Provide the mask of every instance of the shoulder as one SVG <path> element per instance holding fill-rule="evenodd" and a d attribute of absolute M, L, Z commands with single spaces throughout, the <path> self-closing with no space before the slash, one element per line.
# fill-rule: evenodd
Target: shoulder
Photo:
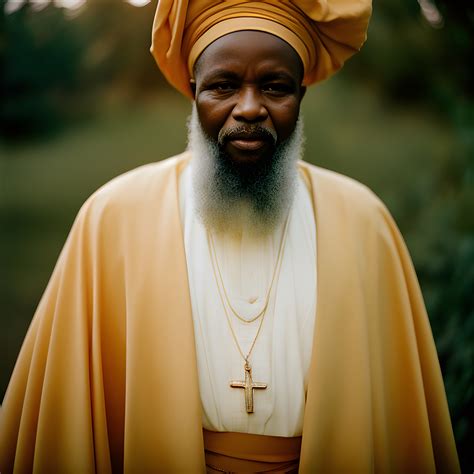
<path fill-rule="evenodd" d="M 336 172 L 332 171 L 304 162 L 300 162 L 299 165 L 306 178 L 311 184 L 314 199 L 317 203 L 320 199 L 325 206 L 330 205 L 349 209 L 354 213 L 370 214 L 374 212 L 383 214 L 388 213 L 387 208 L 378 196 L 367 186 L 354 179 Z"/>
<path fill-rule="evenodd" d="M 300 167 L 310 185 L 316 214 L 326 222 L 331 222 L 339 232 L 349 232 L 362 238 L 367 238 L 375 233 L 388 242 L 392 241 L 394 235 L 398 235 L 398 229 L 388 209 L 378 196 L 369 188 L 356 180 L 333 171 L 318 167 L 305 162 L 300 162 Z"/>
<path fill-rule="evenodd" d="M 177 180 L 181 170 L 187 163 L 189 159 L 189 153 L 185 152 L 179 155 L 154 163 L 147 164 L 127 172 L 111 180 L 93 193 L 83 205 L 79 214 L 95 215 L 107 213 L 136 215 L 143 211 L 156 206 L 165 198 L 172 198 L 176 196 L 177 188 Z"/>
<path fill-rule="evenodd" d="M 179 174 L 181 168 L 186 164 L 189 157 L 187 152 L 155 163 L 147 164 L 127 172 L 113 179 L 100 188 L 91 196 L 90 200 L 94 201 L 107 200 L 116 200 L 122 203 L 130 202 L 136 199 L 140 200 L 151 196 L 149 194 L 160 190 L 164 187 L 173 185 L 176 178 Z"/>
<path fill-rule="evenodd" d="M 140 223 L 156 221 L 166 210 L 177 209 L 177 198 L 179 174 L 186 165 L 190 157 L 188 152 L 154 163 L 144 165 L 118 176 L 102 186 L 86 200 L 79 211 L 73 229 L 81 228 L 90 232 L 95 232 L 106 229 L 122 232 L 132 232 L 134 227 Z"/>
<path fill-rule="evenodd" d="M 315 185 L 318 187 L 314 190 L 317 194 L 319 188 L 324 189 L 324 192 L 329 192 L 334 197 L 344 200 L 348 200 L 354 204 L 374 206 L 384 206 L 382 202 L 370 188 L 354 179 L 336 172 L 316 166 L 306 162 L 300 162 L 299 165 L 301 169 L 309 178 L 314 186 Z"/>

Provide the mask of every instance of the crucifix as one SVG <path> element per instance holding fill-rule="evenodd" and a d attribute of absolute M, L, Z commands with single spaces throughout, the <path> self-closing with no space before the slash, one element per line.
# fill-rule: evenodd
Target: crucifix
<path fill-rule="evenodd" d="M 246 361 L 244 366 L 245 372 L 245 381 L 231 381 L 229 385 L 233 388 L 244 388 L 246 410 L 248 414 L 254 412 L 253 405 L 253 389 L 266 389 L 268 384 L 257 382 L 253 382 L 251 374 L 251 366 Z"/>

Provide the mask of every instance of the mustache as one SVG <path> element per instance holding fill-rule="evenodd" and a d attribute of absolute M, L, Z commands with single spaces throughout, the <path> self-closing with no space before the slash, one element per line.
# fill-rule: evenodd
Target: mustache
<path fill-rule="evenodd" d="M 277 139 L 277 135 L 275 131 L 258 124 L 252 125 L 243 125 L 222 129 L 221 130 L 218 135 L 218 145 L 223 146 L 228 140 L 239 139 L 250 139 L 263 140 L 272 142 L 272 145 L 276 145 Z"/>

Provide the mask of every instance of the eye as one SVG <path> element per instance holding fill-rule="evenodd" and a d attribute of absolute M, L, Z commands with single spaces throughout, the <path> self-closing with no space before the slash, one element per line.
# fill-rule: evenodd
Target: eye
<path fill-rule="evenodd" d="M 230 81 L 221 81 L 219 82 L 213 83 L 209 85 L 208 89 L 209 89 L 218 93 L 228 93 L 233 91 L 237 88 L 236 84 Z"/>
<path fill-rule="evenodd" d="M 288 95 L 294 92 L 294 87 L 286 82 L 271 82 L 265 83 L 262 87 L 262 89 L 265 93 L 276 96 L 281 96 Z"/>

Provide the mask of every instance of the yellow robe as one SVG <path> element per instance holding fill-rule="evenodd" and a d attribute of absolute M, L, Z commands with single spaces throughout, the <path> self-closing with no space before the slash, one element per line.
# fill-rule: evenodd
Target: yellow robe
<path fill-rule="evenodd" d="M 95 193 L 82 207 L 29 329 L 5 397 L 0 420 L 0 472 L 101 472 L 201 472 L 205 471 L 201 415 L 191 309 L 178 199 L 178 178 L 190 155 L 185 154 L 160 163 L 148 165 L 115 179 Z M 303 430 L 300 472 L 394 472 L 399 473 L 460 472 L 436 351 L 417 280 L 403 240 L 385 207 L 368 189 L 349 179 L 304 163 L 299 164 L 312 190 L 317 230 L 317 313 Z"/>

